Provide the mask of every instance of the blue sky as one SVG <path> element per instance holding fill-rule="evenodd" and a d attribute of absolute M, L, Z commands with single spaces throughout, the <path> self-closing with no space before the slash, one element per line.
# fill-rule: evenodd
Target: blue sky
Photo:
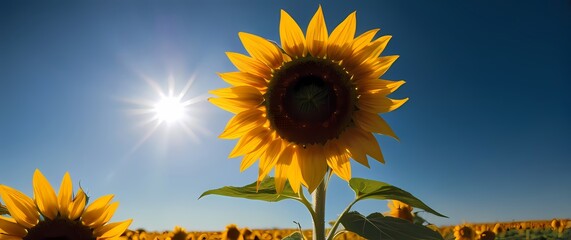
<path fill-rule="evenodd" d="M 294 228 L 296 220 L 305 228 L 311 228 L 311 218 L 298 202 L 269 203 L 213 196 L 197 200 L 202 191 L 227 185 L 244 185 L 256 180 L 257 170 L 253 168 L 239 173 L 240 159 L 226 159 L 235 142 L 216 138 L 232 115 L 204 101 L 209 90 L 228 86 L 215 73 L 236 71 L 225 55 L 226 51 L 245 52 L 238 38 L 238 31 L 248 32 L 278 41 L 279 10 L 284 8 L 304 28 L 321 3 L 329 31 L 353 11 L 357 11 L 357 34 L 373 28 L 381 28 L 380 35 L 393 35 L 384 55 L 399 54 L 400 58 L 383 78 L 395 80 L 403 79 L 408 82 L 392 96 L 411 99 L 397 111 L 383 115 L 400 138 L 400 143 L 384 136 L 378 136 L 387 164 L 372 163 L 370 170 L 353 162 L 353 176 L 385 181 L 409 191 L 450 219 L 424 215 L 429 221 L 439 224 L 561 218 L 571 218 L 571 191 L 568 187 L 571 164 L 569 141 L 571 134 L 571 46 L 571 3 L 567 1 L 465 1 L 459 2 L 393 1 L 389 2 L 247 1 L 118 1 L 46 2 L 2 1 L 0 7 L 0 182 L 32 195 L 32 172 L 38 167 L 57 189 L 65 170 L 95 198 L 112 192 L 120 203 L 114 221 L 133 218 L 132 229 L 165 230 L 180 225 L 190 230 L 220 230 L 230 223 L 256 228 Z M 154 82 L 164 90 L 168 88 L 169 78 L 174 82 L 175 93 L 180 92 L 190 79 L 195 79 L 184 98 L 198 101 L 190 107 L 186 130 L 176 125 L 160 125 L 152 133 L 153 123 L 144 124 L 152 115 L 134 114 L 143 101 L 158 101 L 157 89 L 148 82 Z M 334 177 L 328 192 L 326 219 L 333 220 L 353 198 L 352 192 L 344 181 Z M 386 211 L 386 201 L 361 202 L 354 208 L 365 214 Z"/>

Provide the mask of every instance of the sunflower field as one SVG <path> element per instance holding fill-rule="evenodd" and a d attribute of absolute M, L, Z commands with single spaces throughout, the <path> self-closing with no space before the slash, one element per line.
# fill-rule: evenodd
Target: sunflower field
<path fill-rule="evenodd" d="M 571 219 L 554 219 L 550 220 L 520 221 L 472 224 L 462 224 L 454 226 L 444 226 L 438 227 L 431 224 L 429 227 L 440 233 L 445 240 L 537 240 L 566 240 L 571 239 Z M 304 239 L 312 239 L 312 230 L 284 229 L 250 229 L 246 227 L 240 228 L 234 224 L 229 224 L 224 231 L 213 232 L 188 231 L 179 226 L 175 226 L 172 231 L 156 232 L 148 232 L 143 229 L 131 230 L 127 230 L 120 238 L 124 240 L 195 240 L 256 240 L 261 239 L 265 240 L 286 239 L 290 236 L 301 233 Z M 357 240 L 366 239 L 354 233 L 346 231 L 343 231 L 334 238 L 337 240 Z"/>

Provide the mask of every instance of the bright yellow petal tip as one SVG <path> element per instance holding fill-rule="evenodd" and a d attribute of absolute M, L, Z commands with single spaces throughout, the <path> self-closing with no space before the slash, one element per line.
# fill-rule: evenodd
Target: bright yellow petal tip
<path fill-rule="evenodd" d="M 34 197 L 38 208 L 42 214 L 46 217 L 50 219 L 54 219 L 58 214 L 58 204 L 57 197 L 54 190 L 49 182 L 41 172 L 37 169 L 36 169 L 33 176 Z"/>

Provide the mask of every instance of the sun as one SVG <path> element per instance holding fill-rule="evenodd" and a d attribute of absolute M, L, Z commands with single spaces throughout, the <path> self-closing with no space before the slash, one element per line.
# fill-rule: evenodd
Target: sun
<path fill-rule="evenodd" d="M 158 81 L 146 76 L 140 76 L 146 82 L 152 91 L 145 98 L 134 98 L 122 99 L 127 102 L 138 106 L 127 110 L 130 115 L 135 115 L 139 117 L 139 123 L 136 125 L 147 129 L 143 137 L 137 143 L 134 148 L 135 150 L 156 132 L 162 129 L 169 135 L 176 134 L 180 132 L 185 133 L 198 143 L 200 140 L 199 133 L 209 135 L 208 131 L 202 127 L 203 113 L 197 104 L 206 102 L 206 95 L 190 96 L 191 89 L 196 76 L 194 75 L 181 87 L 175 86 L 175 80 L 173 76 L 170 76 L 163 81 Z M 162 82 L 166 82 L 166 88 L 162 87 Z"/>
<path fill-rule="evenodd" d="M 180 121 L 184 118 L 186 113 L 185 108 L 186 106 L 182 103 L 180 98 L 171 96 L 166 96 L 168 97 L 163 97 L 155 104 L 153 109 L 155 113 L 155 117 L 158 119 L 159 123 L 164 122 L 168 124 L 174 123 Z"/>

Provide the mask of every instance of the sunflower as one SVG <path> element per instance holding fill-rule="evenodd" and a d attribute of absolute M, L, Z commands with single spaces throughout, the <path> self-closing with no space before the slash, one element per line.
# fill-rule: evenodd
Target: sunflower
<path fill-rule="evenodd" d="M 389 209 L 389 211 L 387 215 L 392 217 L 404 219 L 410 222 L 413 222 L 414 218 L 413 214 L 412 213 L 413 207 L 410 206 L 397 200 L 390 200 L 387 205 Z"/>
<path fill-rule="evenodd" d="M 455 240 L 474 240 L 476 236 L 476 233 L 474 229 L 471 225 L 465 224 L 461 224 L 463 225 L 457 225 L 454 229 L 454 234 Z"/>
<path fill-rule="evenodd" d="M 373 132 L 397 138 L 389 126 L 379 115 L 398 108 L 409 99 L 395 100 L 386 96 L 398 89 L 405 82 L 379 79 L 399 56 L 380 56 L 392 36 L 373 37 L 380 29 L 373 29 L 355 37 L 356 25 L 356 12 L 352 13 L 329 34 L 327 29 L 322 10 L 320 6 L 308 25 L 305 36 L 296 21 L 282 9 L 279 29 L 281 46 L 256 35 L 240 32 L 239 37 L 249 55 L 227 51 L 228 58 L 239 71 L 218 74 L 232 87 L 209 91 L 218 97 L 208 99 L 211 103 L 236 115 L 230 119 L 219 138 L 226 139 L 239 139 L 229 158 L 243 156 L 240 168 L 242 172 L 259 159 L 259 182 L 275 167 L 275 183 L 278 193 L 282 191 L 287 179 L 295 191 L 299 191 L 302 184 L 311 192 L 320 184 L 328 169 L 347 182 L 351 177 L 350 158 L 368 167 L 367 155 L 384 164 L 384 159 Z"/>
<path fill-rule="evenodd" d="M 0 216 L 0 240 L 32 240 L 55 239 L 82 240 L 109 239 L 119 237 L 131 223 L 131 219 L 122 222 L 108 223 L 118 206 L 118 202 L 110 203 L 114 195 L 106 195 L 96 200 L 86 207 L 87 197 L 81 188 L 73 198 L 72 183 L 69 173 L 65 173 L 57 195 L 48 181 L 37 168 L 33 177 L 34 200 L 17 190 L 0 184 L 0 196 L 5 202 L 7 208 L 12 218 Z"/>

